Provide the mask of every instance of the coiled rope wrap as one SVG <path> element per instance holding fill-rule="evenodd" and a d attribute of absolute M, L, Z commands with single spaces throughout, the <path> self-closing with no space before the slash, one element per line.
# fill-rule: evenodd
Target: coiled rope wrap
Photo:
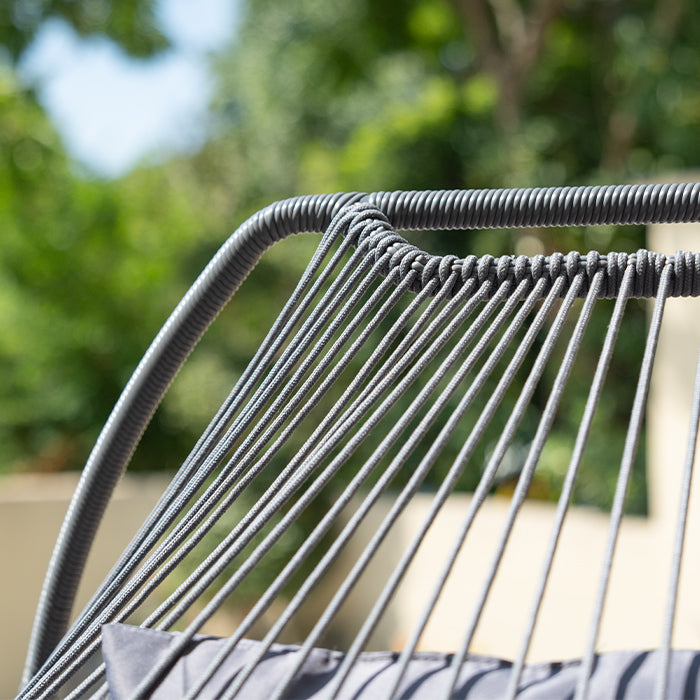
<path fill-rule="evenodd" d="M 560 255 L 512 258 L 431 256 L 410 245 L 390 229 L 389 223 L 398 229 L 498 228 L 503 227 L 605 225 L 696 221 L 700 219 L 700 184 L 675 184 L 561 188 L 485 190 L 318 195 L 294 198 L 271 205 L 247 220 L 225 243 L 188 292 L 150 346 L 114 408 L 88 460 L 62 526 L 43 585 L 22 680 L 28 684 L 64 634 L 87 555 L 108 500 L 152 416 L 182 363 L 263 253 L 273 242 L 302 231 L 324 232 L 335 215 L 358 216 L 350 207 L 361 200 L 366 211 L 347 234 L 360 236 L 370 218 L 375 220 L 368 229 L 381 235 L 381 246 L 394 246 L 391 265 L 398 265 L 403 277 L 410 268 L 421 271 L 420 285 L 436 274 L 444 282 L 454 268 L 459 270 L 463 285 L 469 278 L 508 277 L 551 280 L 563 270 L 569 277 L 583 266 L 588 273 L 600 267 L 606 269 L 605 296 L 615 296 L 622 270 L 632 257 L 624 254 Z M 665 257 L 641 251 L 636 256 L 635 296 L 653 296 Z M 673 295 L 697 294 L 700 264 L 697 255 L 681 254 L 672 257 L 674 268 Z"/>
<path fill-rule="evenodd" d="M 678 184 L 506 189 L 376 193 L 368 196 L 367 201 L 385 213 L 396 228 L 425 229 L 542 227 L 549 226 L 575 226 L 660 223 L 697 221 L 700 216 L 700 183 Z"/>
<path fill-rule="evenodd" d="M 670 296 L 700 296 L 700 254 L 680 251 L 670 256 L 642 249 L 634 253 L 600 253 L 593 250 L 584 255 L 574 250 L 565 255 L 557 252 L 548 256 L 538 255 L 532 257 L 504 255 L 497 258 L 492 255 L 459 257 L 451 255 L 438 256 L 428 253 L 409 243 L 396 232 L 385 214 L 379 209 L 365 202 L 350 206 L 339 215 L 340 220 L 345 219 L 346 235 L 355 247 L 369 241 L 369 253 L 378 262 L 388 252 L 392 255 L 381 271 L 386 276 L 398 268 L 400 281 L 406 279 L 411 271 L 419 272 L 411 288 L 417 294 L 435 279 L 439 284 L 432 294 L 436 294 L 458 272 L 458 282 L 449 292 L 453 297 L 470 281 L 476 282 L 475 290 L 488 278 L 500 284 L 511 278 L 517 283 L 528 280 L 527 292 L 531 291 L 539 280 L 545 279 L 542 296 L 546 296 L 555 280 L 564 275 L 566 281 L 560 296 L 565 296 L 572 281 L 582 270 L 585 274 L 584 281 L 576 296 L 585 298 L 594 275 L 602 270 L 604 276 L 598 298 L 616 298 L 625 270 L 631 265 L 634 271 L 631 296 L 638 298 L 653 298 L 657 293 L 662 272 L 668 262 L 672 266 Z M 497 286 L 493 286 L 491 296 L 496 293 Z"/>

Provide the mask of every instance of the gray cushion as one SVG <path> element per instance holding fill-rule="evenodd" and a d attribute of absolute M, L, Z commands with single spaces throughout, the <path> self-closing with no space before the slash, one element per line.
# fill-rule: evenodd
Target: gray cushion
<path fill-rule="evenodd" d="M 103 626 L 103 653 L 107 669 L 107 679 L 111 697 L 115 700 L 129 697 L 145 674 L 166 649 L 175 635 L 169 633 L 117 624 Z M 638 698 L 642 700 L 652 697 L 659 652 L 623 651 L 597 655 L 590 686 L 590 698 Z M 339 698 L 385 698 L 392 683 L 398 654 L 388 652 L 367 652 L 362 654 L 350 673 L 340 693 Z M 526 665 L 521 678 L 519 698 L 530 699 L 570 698 L 574 693 L 580 665 L 578 661 Z M 197 636 L 151 697 L 165 699 L 183 697 L 226 640 L 204 636 Z M 511 664 L 504 660 L 471 655 L 462 667 L 456 698 L 489 699 L 503 696 L 508 683 Z M 451 654 L 419 652 L 412 660 L 401 687 L 401 698 L 439 698 L 447 680 Z M 343 658 L 342 652 L 317 649 L 312 652 L 289 693 L 290 698 L 325 698 L 324 688 Z M 298 646 L 275 644 L 244 686 L 241 697 L 258 699 L 270 695 L 291 663 Z M 675 649 L 672 653 L 668 699 L 700 697 L 700 652 Z M 215 698 L 229 684 L 258 645 L 257 641 L 243 640 L 207 685 L 201 698 Z"/>

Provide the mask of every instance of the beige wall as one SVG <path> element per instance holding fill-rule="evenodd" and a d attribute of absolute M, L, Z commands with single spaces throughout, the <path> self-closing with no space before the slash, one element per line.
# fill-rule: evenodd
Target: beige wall
<path fill-rule="evenodd" d="M 2 652 L 0 656 L 0 698 L 14 697 L 19 683 L 35 608 L 48 562 L 58 531 L 77 481 L 77 474 L 57 474 L 35 475 L 29 474 L 0 477 L 0 550 L 2 554 L 3 574 L 0 584 L 0 617 L 3 633 Z M 110 505 L 90 556 L 78 600 L 80 606 L 84 605 L 163 491 L 164 479 L 160 477 L 126 477 L 119 486 Z"/>

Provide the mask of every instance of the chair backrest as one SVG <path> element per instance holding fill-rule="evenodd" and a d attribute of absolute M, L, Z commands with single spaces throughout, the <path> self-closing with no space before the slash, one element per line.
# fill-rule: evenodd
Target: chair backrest
<path fill-rule="evenodd" d="M 396 230 L 500 228 L 699 221 L 700 184 L 675 185 L 323 195 L 290 199 L 262 210 L 237 230 L 203 272 L 153 342 L 116 405 L 86 465 L 54 550 L 34 625 L 21 698 L 43 697 L 69 687 L 77 697 L 104 684 L 104 663 L 89 667 L 102 643 L 102 625 L 127 621 L 162 631 L 184 624 L 184 632 L 166 645 L 134 692 L 151 693 L 215 612 L 241 591 L 250 608 L 189 692 L 198 693 L 260 620 L 267 619 L 263 642 L 252 650 L 225 693 L 243 689 L 282 632 L 309 606 L 313 611 L 306 637 L 279 680 L 278 693 L 288 689 L 316 648 L 332 639 L 332 625 L 368 577 L 376 584 L 325 692 L 338 692 L 377 630 L 450 494 L 465 485 L 473 491 L 435 570 L 421 574 L 425 600 L 412 623 L 386 690 L 401 689 L 420 640 L 488 495 L 507 479 L 514 491 L 471 611 L 459 610 L 460 641 L 447 663 L 443 692 L 464 685 L 463 668 L 518 515 L 545 455 L 559 448 L 557 426 L 567 402 L 578 404 L 577 423 L 564 453 L 560 492 L 520 650 L 504 687 L 512 697 L 517 692 L 567 512 L 589 444 L 606 439 L 594 426 L 630 298 L 656 299 L 631 399 L 599 581 L 577 682 L 580 697 L 589 690 L 604 603 L 630 479 L 636 463 L 655 351 L 667 297 L 700 295 L 700 255 L 689 253 L 554 253 L 548 256 L 436 256 L 410 245 Z M 246 369 L 150 515 L 92 599 L 66 632 L 74 596 L 91 542 L 109 497 L 165 391 L 196 343 L 266 249 L 276 241 L 301 231 L 325 232 L 303 276 Z M 696 388 L 669 586 L 668 611 L 656 663 L 658 692 L 667 687 L 673 660 L 670 648 L 700 401 Z M 390 537 L 427 480 L 435 488 L 409 538 L 398 544 Z M 576 363 L 590 368 L 585 390 L 567 384 Z M 589 338 L 596 313 L 606 314 L 597 346 Z M 371 568 L 378 559 L 390 562 L 383 579 Z"/>

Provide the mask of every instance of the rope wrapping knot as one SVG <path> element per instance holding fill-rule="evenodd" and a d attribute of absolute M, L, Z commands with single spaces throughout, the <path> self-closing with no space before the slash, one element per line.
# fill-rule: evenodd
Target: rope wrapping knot
<path fill-rule="evenodd" d="M 672 265 L 671 296 L 700 296 L 700 254 L 680 251 L 671 256 L 642 249 L 634 253 L 614 252 L 603 254 L 593 250 L 583 254 L 573 250 L 565 255 L 559 252 L 546 256 L 503 255 L 497 258 L 488 254 L 479 257 L 471 255 L 461 259 L 453 255 L 439 256 L 430 254 L 409 243 L 393 229 L 386 214 L 365 202 L 349 207 L 355 214 L 345 219 L 346 235 L 355 246 L 367 246 L 367 252 L 377 262 L 389 254 L 380 272 L 386 276 L 398 269 L 398 281 L 404 281 L 409 274 L 416 273 L 410 288 L 417 294 L 430 283 L 436 283 L 433 295 L 449 283 L 448 295 L 454 296 L 468 283 L 473 284 L 473 294 L 486 282 L 491 284 L 487 297 L 493 297 L 500 285 L 514 281 L 516 285 L 527 280 L 526 292 L 531 291 L 537 282 L 544 279 L 542 295 L 548 294 L 556 280 L 562 277 L 566 279 L 560 295 L 565 296 L 573 279 L 583 272 L 585 277 L 577 295 L 580 299 L 585 297 L 596 274 L 602 273 L 599 298 L 613 298 L 617 296 L 626 268 L 633 267 L 633 275 L 631 296 L 637 298 L 652 298 L 656 296 L 662 272 L 666 265 Z"/>

